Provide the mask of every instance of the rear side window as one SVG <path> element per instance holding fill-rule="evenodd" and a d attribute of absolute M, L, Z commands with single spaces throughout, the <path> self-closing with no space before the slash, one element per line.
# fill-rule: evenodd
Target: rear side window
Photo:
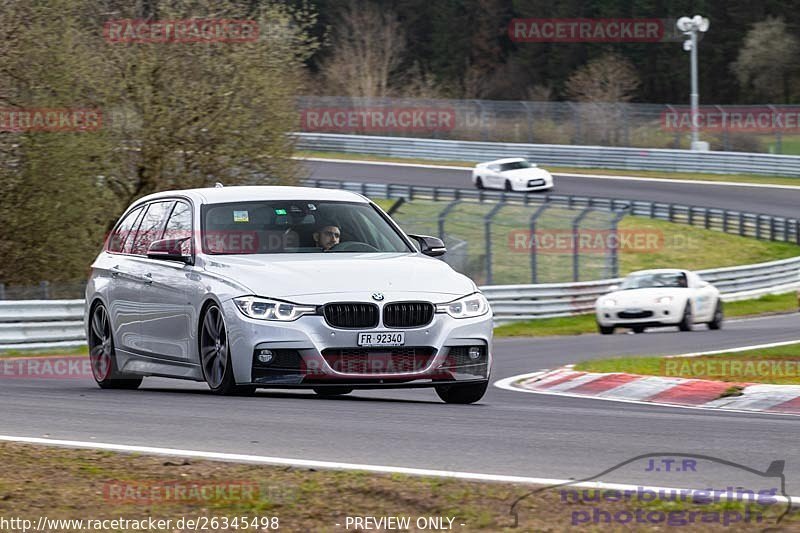
<path fill-rule="evenodd" d="M 131 212 L 123 218 L 114 231 L 109 240 L 107 250 L 110 252 L 119 253 L 123 251 L 126 241 L 130 244 L 133 239 L 133 234 L 137 226 L 138 219 L 141 214 L 143 209 L 140 207 Z"/>
<path fill-rule="evenodd" d="M 192 255 L 192 210 L 190 205 L 184 202 L 176 202 L 171 214 L 167 222 L 163 237 L 165 239 L 180 239 L 189 238 L 181 244 L 181 250 L 184 255 Z"/>
<path fill-rule="evenodd" d="M 132 247 L 130 253 L 137 255 L 146 255 L 148 249 L 151 243 L 161 238 L 166 222 L 167 218 L 174 203 L 173 201 L 152 202 L 148 206 L 138 230 Z"/>

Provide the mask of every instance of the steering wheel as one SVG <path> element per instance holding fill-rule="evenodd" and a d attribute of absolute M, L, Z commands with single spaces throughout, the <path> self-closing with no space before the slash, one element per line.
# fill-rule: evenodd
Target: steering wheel
<path fill-rule="evenodd" d="M 331 252 L 378 252 L 378 249 L 370 244 L 358 241 L 344 241 L 335 245 L 326 251 Z"/>

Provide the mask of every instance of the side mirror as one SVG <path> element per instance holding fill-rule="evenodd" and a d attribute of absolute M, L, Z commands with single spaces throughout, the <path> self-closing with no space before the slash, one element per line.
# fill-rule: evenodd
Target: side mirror
<path fill-rule="evenodd" d="M 409 237 L 415 240 L 419 244 L 420 252 L 428 256 L 435 257 L 443 255 L 446 253 L 446 248 L 441 239 L 432 236 L 416 235 L 409 235 Z"/>
<path fill-rule="evenodd" d="M 619 285 L 612 285 L 608 288 L 609 292 L 614 292 L 618 290 L 619 290 Z"/>
<path fill-rule="evenodd" d="M 157 240 L 151 243 L 147 251 L 147 257 L 153 259 L 180 261 L 186 264 L 194 264 L 191 255 L 185 255 L 182 251 L 182 244 L 192 237 L 185 237 L 176 239 L 167 239 Z"/>

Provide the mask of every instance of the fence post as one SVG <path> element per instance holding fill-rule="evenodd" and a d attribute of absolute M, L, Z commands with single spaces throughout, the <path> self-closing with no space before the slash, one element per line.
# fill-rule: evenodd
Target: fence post
<path fill-rule="evenodd" d="M 615 238 L 611 247 L 609 261 L 610 259 L 610 278 L 616 278 L 619 276 L 619 263 L 618 259 L 619 239 Z M 616 211 L 615 217 L 611 222 L 611 228 L 612 234 L 616 237 L 618 237 L 618 224 L 628 213 L 629 207 L 626 207 L 621 210 Z"/>
<path fill-rule="evenodd" d="M 5 284 L 1 282 L 0 283 L 0 300 L 5 300 Z"/>
<path fill-rule="evenodd" d="M 456 207 L 462 200 L 454 200 L 447 205 L 440 213 L 438 217 L 438 224 L 439 238 L 444 242 L 445 226 L 445 222 L 446 218 L 452 209 Z"/>
<path fill-rule="evenodd" d="M 579 282 L 579 276 L 579 227 L 581 220 L 593 210 L 587 206 L 581 212 L 573 221 L 572 226 L 572 233 L 573 263 L 573 282 Z"/>
<path fill-rule="evenodd" d="M 49 285 L 50 285 L 48 281 L 41 281 L 39 285 L 40 286 L 40 290 L 41 298 L 44 299 L 49 299 Z"/>
<path fill-rule="evenodd" d="M 548 199 L 546 198 L 544 203 L 536 209 L 530 218 L 529 227 L 530 231 L 531 243 L 530 259 L 531 263 L 531 283 L 537 283 L 537 255 L 536 246 L 538 242 L 536 239 L 536 222 L 538 218 L 548 207 Z"/>
<path fill-rule="evenodd" d="M 492 219 L 496 214 L 505 205 L 503 201 L 496 204 L 484 218 L 485 233 L 486 259 L 486 283 L 487 285 L 491 284 L 493 280 L 492 261 L 492 250 L 491 227 Z"/>

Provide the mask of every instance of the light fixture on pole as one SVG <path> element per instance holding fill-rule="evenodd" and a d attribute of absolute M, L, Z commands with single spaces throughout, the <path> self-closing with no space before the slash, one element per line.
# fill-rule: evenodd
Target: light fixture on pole
<path fill-rule="evenodd" d="M 676 26 L 683 34 L 689 37 L 683 44 L 684 51 L 690 51 L 691 59 L 691 131 L 692 135 L 691 150 L 708 150 L 708 142 L 699 142 L 698 125 L 699 100 L 698 81 L 697 50 L 698 32 L 705 33 L 708 29 L 710 24 L 708 19 L 696 14 L 694 17 L 682 17 L 678 19 Z"/>

